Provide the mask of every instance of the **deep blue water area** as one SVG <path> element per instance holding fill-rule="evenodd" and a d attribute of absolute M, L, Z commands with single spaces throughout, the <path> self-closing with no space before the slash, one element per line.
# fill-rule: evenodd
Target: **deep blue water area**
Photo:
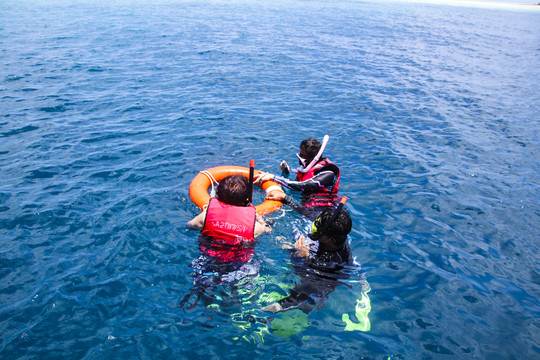
<path fill-rule="evenodd" d="M 486 8 L 408 2 L 310 1 L 28 1 L 2 0 L 0 9 L 0 359 L 256 359 L 534 359 L 540 357 L 540 225 L 539 156 L 540 12 L 536 7 Z M 334 290 L 322 306 L 308 314 L 295 313 L 270 314 L 259 309 L 270 302 L 269 293 L 285 296 L 297 281 L 286 246 L 293 244 L 292 231 L 302 228 L 303 219 L 287 207 L 266 217 L 274 221 L 273 233 L 259 237 L 254 261 L 260 265 L 256 281 L 232 294 L 225 286 L 215 288 L 214 305 L 197 304 L 192 310 L 177 307 L 193 284 L 191 261 L 199 256 L 198 232 L 186 229 L 185 223 L 200 212 L 188 196 L 188 186 L 199 171 L 221 165 L 247 166 L 253 158 L 258 170 L 279 173 L 279 162 L 284 159 L 293 165 L 300 140 L 329 134 L 328 155 L 342 170 L 340 193 L 349 197 L 347 205 L 355 224 L 348 240 L 367 283 L 355 275 Z M 369 283 L 370 331 L 346 331 L 343 313 L 356 323 L 355 306 Z"/>

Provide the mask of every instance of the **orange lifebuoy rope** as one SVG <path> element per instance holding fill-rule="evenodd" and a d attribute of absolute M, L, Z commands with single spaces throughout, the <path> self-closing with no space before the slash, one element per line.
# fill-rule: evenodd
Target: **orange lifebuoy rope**
<path fill-rule="evenodd" d="M 242 175 L 249 179 L 249 168 L 234 166 L 219 166 L 200 172 L 192 181 L 189 188 L 189 195 L 193 202 L 202 210 L 209 204 L 210 196 L 208 193 L 208 189 L 215 181 L 218 182 L 230 175 Z M 266 200 L 262 203 L 255 206 L 256 212 L 260 215 L 265 215 L 277 210 L 281 207 L 282 203 L 280 201 Z M 272 181 L 267 181 L 261 184 L 262 189 L 266 191 L 268 188 L 273 187 L 277 190 L 281 190 L 281 186 L 277 183 Z M 259 175 L 260 171 L 255 171 L 255 175 Z"/>

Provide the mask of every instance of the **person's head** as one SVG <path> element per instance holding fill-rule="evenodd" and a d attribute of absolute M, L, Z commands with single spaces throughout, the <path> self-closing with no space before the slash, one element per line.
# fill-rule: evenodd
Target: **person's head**
<path fill-rule="evenodd" d="M 313 138 L 308 139 L 304 140 L 300 143 L 300 151 L 297 155 L 299 158 L 300 165 L 305 166 L 311 162 L 315 158 L 319 151 L 321 147 L 321 143 L 317 140 Z M 303 161 L 305 163 L 302 163 L 302 159 Z"/>
<path fill-rule="evenodd" d="M 218 200 L 222 202 L 230 205 L 239 206 L 247 206 L 249 203 L 249 183 L 248 179 L 244 176 L 240 175 L 232 175 L 225 178 L 219 182 L 217 189 L 217 196 Z"/>
<path fill-rule="evenodd" d="M 314 222 L 310 237 L 317 240 L 329 250 L 333 250 L 340 249 L 345 244 L 347 236 L 350 232 L 352 228 L 352 221 L 347 210 L 343 208 L 338 214 L 336 218 L 330 223 L 332 217 L 336 209 L 334 208 L 326 208 Z"/>

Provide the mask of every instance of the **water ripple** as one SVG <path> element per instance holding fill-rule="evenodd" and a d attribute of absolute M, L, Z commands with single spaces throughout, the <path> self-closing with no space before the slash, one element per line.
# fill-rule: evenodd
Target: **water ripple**
<path fill-rule="evenodd" d="M 271 351 L 275 359 L 300 355 L 304 358 L 536 358 L 540 352 L 537 338 L 539 279 L 537 252 L 540 217 L 538 190 L 538 105 L 536 99 L 538 79 L 537 12 L 473 8 L 405 3 L 286 1 L 264 4 L 249 1 L 192 3 L 163 0 L 151 3 L 110 4 L 2 3 L 0 86 L 3 114 L 0 124 L 0 278 L 4 285 L 0 290 L 1 358 L 135 358 L 256 357 Z M 268 296 L 285 296 L 297 281 L 285 247 L 292 244 L 291 233 L 304 223 L 290 208 L 270 216 L 275 222 L 272 234 L 261 238 L 255 249 L 261 275 L 253 286 L 234 293 L 225 285 L 215 287 L 214 304 L 184 311 L 177 306 L 193 285 L 191 261 L 199 255 L 197 232 L 186 230 L 185 223 L 199 211 L 189 198 L 188 185 L 200 170 L 226 164 L 246 166 L 254 158 L 257 169 L 277 173 L 282 158 L 295 165 L 298 142 L 309 136 L 331 135 L 327 154 L 342 170 L 340 192 L 350 198 L 347 204 L 355 224 L 350 236 L 353 252 L 371 286 L 371 332 L 347 332 L 341 315 L 353 313 L 362 289 L 355 277 L 328 295 L 323 307 L 308 314 L 282 314 L 271 317 L 260 310 Z M 282 338 L 274 318 L 299 332 Z"/>

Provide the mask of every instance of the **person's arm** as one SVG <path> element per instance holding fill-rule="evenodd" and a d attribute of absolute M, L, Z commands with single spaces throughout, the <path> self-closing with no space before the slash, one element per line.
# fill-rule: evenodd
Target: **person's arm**
<path fill-rule="evenodd" d="M 201 230 L 203 229 L 206 216 L 206 209 L 204 209 L 200 214 L 196 216 L 186 224 L 186 227 L 190 229 L 196 229 Z"/>
<path fill-rule="evenodd" d="M 334 185 L 335 181 L 335 175 L 333 171 L 326 170 L 319 173 L 312 178 L 304 181 L 298 181 L 290 180 L 284 177 L 274 175 L 272 180 L 282 185 L 294 190 L 299 191 L 314 191 L 324 187 L 328 187 Z"/>
<path fill-rule="evenodd" d="M 298 203 L 294 201 L 292 197 L 291 197 L 287 195 L 283 198 L 282 202 L 287 205 L 291 207 L 293 210 L 309 219 L 314 220 L 315 216 L 313 210 L 314 209 L 303 207 Z"/>
<path fill-rule="evenodd" d="M 310 219 L 314 220 L 314 214 L 311 208 L 305 208 L 293 200 L 294 199 L 280 190 L 275 190 L 277 191 L 272 191 L 267 194 L 266 199 L 271 200 L 279 201 L 291 207 L 295 211 L 300 214 Z"/>

